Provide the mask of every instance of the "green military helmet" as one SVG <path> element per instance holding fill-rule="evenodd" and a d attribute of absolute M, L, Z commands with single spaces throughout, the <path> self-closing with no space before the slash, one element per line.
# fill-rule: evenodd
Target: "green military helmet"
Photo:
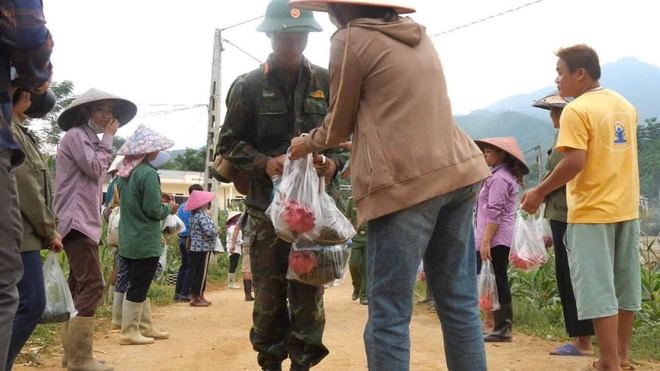
<path fill-rule="evenodd" d="M 271 0 L 267 8 L 263 22 L 255 29 L 260 32 L 318 32 L 322 31 L 322 27 L 315 21 L 312 11 L 302 10 L 295 8 L 290 8 L 287 4 L 288 0 Z"/>

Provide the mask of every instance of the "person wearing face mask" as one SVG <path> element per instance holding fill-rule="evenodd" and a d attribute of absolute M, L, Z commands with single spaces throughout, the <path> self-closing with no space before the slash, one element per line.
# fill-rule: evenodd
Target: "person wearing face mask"
<path fill-rule="evenodd" d="M 324 287 L 307 285 L 286 279 L 291 244 L 277 237 L 272 223 L 265 213 L 271 201 L 274 180 L 281 176 L 289 144 L 292 138 L 308 132 L 322 123 L 327 111 L 329 96 L 329 76 L 327 70 L 313 64 L 303 55 L 308 39 L 308 33 L 322 31 L 311 12 L 287 7 L 287 0 L 272 0 L 267 7 L 265 17 L 257 30 L 265 33 L 270 39 L 273 52 L 261 67 L 236 79 L 228 93 L 226 117 L 220 133 L 216 152 L 236 167 L 252 174 L 246 204 L 252 238 L 250 257 L 256 296 L 253 309 L 253 326 L 250 332 L 250 340 L 258 354 L 257 361 L 263 370 L 281 370 L 281 362 L 288 357 L 292 360 L 291 370 L 306 370 L 320 362 L 329 353 L 322 341 L 325 320 L 323 301 Z M 326 189 L 337 200 L 341 200 L 337 177 L 337 169 L 343 169 L 348 154 L 340 149 L 325 151 L 327 169 L 319 170 L 321 179 L 329 183 Z"/>
<path fill-rule="evenodd" d="M 150 303 L 147 294 L 156 271 L 163 247 L 160 222 L 172 214 L 176 214 L 179 206 L 168 195 L 163 196 L 160 187 L 160 180 L 155 167 L 149 163 L 155 161 L 160 152 L 173 146 L 174 142 L 141 124 L 119 150 L 117 154 L 125 156 L 118 172 L 117 189 L 120 201 L 119 238 L 119 255 L 125 265 L 128 283 L 122 306 L 121 334 L 119 342 L 123 345 L 140 345 L 153 343 L 157 339 L 167 339 L 170 335 L 154 328 L 151 315 Z"/>
<path fill-rule="evenodd" d="M 112 145 L 114 136 L 118 128 L 128 123 L 138 112 L 135 104 L 127 100 L 99 90 L 92 88 L 75 99 L 61 114 L 58 119 L 58 126 L 66 132 L 60 143 L 56 159 L 57 164 L 55 185 L 54 209 L 60 220 L 58 227 L 70 267 L 69 285 L 78 314 L 64 324 L 62 333 L 64 352 L 62 363 L 71 369 L 82 370 L 112 370 L 111 366 L 99 363 L 92 356 L 94 317 L 95 310 L 103 294 L 103 280 L 100 264 L 98 247 L 100 243 L 102 230 L 100 211 L 103 179 L 111 162 L 113 150 Z"/>
<path fill-rule="evenodd" d="M 16 170 L 15 174 L 23 227 L 23 238 L 20 248 L 24 271 L 23 277 L 17 286 L 19 293 L 19 305 L 13 323 L 6 368 L 8 371 L 12 369 L 14 360 L 27 341 L 39 322 L 46 306 L 46 296 L 41 256 L 41 250 L 48 248 L 58 253 L 62 251 L 62 237 L 56 232 L 57 217 L 52 208 L 53 190 L 51 177 L 46 160 L 40 152 L 32 134 L 25 125 L 26 121 L 31 118 L 40 118 L 49 112 L 56 100 L 50 100 L 50 104 L 44 107 L 35 115 L 30 113 L 31 104 L 29 92 L 17 91 L 14 96 L 12 124 L 12 135 L 25 155 L 25 161 Z"/>
<path fill-rule="evenodd" d="M 410 346 L 409 325 L 412 313 L 414 284 L 419 263 L 423 259 L 443 333 L 448 369 L 453 370 L 486 370 L 485 353 L 477 303 L 477 284 L 474 273 L 476 255 L 469 242 L 475 195 L 484 179 L 490 175 L 480 150 L 468 135 L 455 125 L 440 59 L 424 27 L 410 19 L 398 15 L 416 11 L 406 0 L 290 0 L 289 7 L 330 12 L 339 28 L 332 37 L 330 54 L 331 104 L 323 124 L 305 137 L 295 137 L 291 143 L 291 159 L 297 159 L 313 152 L 335 147 L 352 135 L 351 166 L 352 194 L 356 204 L 358 224 L 368 223 L 367 274 L 367 294 L 369 317 L 364 333 L 369 370 L 408 370 L 410 366 Z"/>

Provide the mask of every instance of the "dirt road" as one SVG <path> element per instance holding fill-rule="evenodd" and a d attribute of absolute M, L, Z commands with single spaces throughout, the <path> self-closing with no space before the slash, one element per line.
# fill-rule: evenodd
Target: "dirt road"
<path fill-rule="evenodd" d="M 169 331 L 172 338 L 144 346 L 118 346 L 118 333 L 110 332 L 108 320 L 100 321 L 95 341 L 96 356 L 110 362 L 117 371 L 170 370 L 259 370 L 256 360 L 256 353 L 252 350 L 248 337 L 251 321 L 251 302 L 244 302 L 242 290 L 219 289 L 208 293 L 207 298 L 213 301 L 213 306 L 206 308 L 193 308 L 184 303 L 154 308 L 154 321 L 161 330 Z M 328 289 L 325 294 L 327 322 L 324 341 L 331 353 L 313 370 L 338 371 L 367 370 L 362 335 L 367 316 L 367 307 L 349 299 L 352 291 L 348 280 L 341 285 Z M 500 371 L 540 371 L 579 370 L 589 364 L 590 357 L 565 357 L 549 356 L 547 351 L 557 344 L 536 339 L 514 332 L 514 343 L 486 344 L 489 370 Z M 437 316 L 426 311 L 426 306 L 416 306 L 411 325 L 411 371 L 446 370 L 441 332 Z M 45 361 L 47 369 L 59 369 L 59 356 Z M 637 368 L 643 370 L 659 370 L 651 364 Z M 31 371 L 35 368 L 19 367 L 14 370 Z M 283 368 L 288 371 L 288 360 Z"/>

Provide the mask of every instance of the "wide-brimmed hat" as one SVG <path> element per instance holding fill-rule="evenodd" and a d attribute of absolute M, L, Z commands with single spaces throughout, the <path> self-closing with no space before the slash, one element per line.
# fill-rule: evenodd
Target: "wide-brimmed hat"
<path fill-rule="evenodd" d="M 228 214 L 227 219 L 227 223 L 229 223 L 233 219 L 241 215 L 243 213 L 239 211 L 230 211 Z"/>
<path fill-rule="evenodd" d="M 524 167 L 524 174 L 529 174 L 529 169 L 522 153 L 515 138 L 513 137 L 495 137 L 493 138 L 487 138 L 473 141 L 483 150 L 483 146 L 489 145 L 497 148 L 508 153 L 521 163 Z"/>
<path fill-rule="evenodd" d="M 174 142 L 153 130 L 141 124 L 137 128 L 126 141 L 117 153 L 120 155 L 140 155 L 164 150 L 173 146 Z"/>
<path fill-rule="evenodd" d="M 552 108 L 563 108 L 571 101 L 560 96 L 558 92 L 556 91 L 553 93 L 535 101 L 532 105 L 534 107 L 550 110 Z"/>
<path fill-rule="evenodd" d="M 417 11 L 409 4 L 409 0 L 290 0 L 288 4 L 291 7 L 302 9 L 315 11 L 328 12 L 328 4 L 337 4 L 358 5 L 379 7 L 392 8 L 399 14 L 412 13 Z"/>
<path fill-rule="evenodd" d="M 287 0 L 272 0 L 268 5 L 265 14 L 264 19 L 255 30 L 262 32 L 315 32 L 319 32 L 323 30 L 320 24 L 315 20 L 312 11 L 302 10 L 295 7 L 291 8 L 287 6 Z"/>
<path fill-rule="evenodd" d="M 109 167 L 107 171 L 107 173 L 110 173 L 114 171 L 118 171 L 121 163 L 123 161 L 124 157 L 125 156 L 118 155 L 113 161 Z"/>
<path fill-rule="evenodd" d="M 189 199 L 185 202 L 184 211 L 190 211 L 195 210 L 202 207 L 206 205 L 214 199 L 216 195 L 214 193 L 205 191 L 200 191 L 194 190 L 190 195 Z"/>
<path fill-rule="evenodd" d="M 120 127 L 131 121 L 137 113 L 137 106 L 132 102 L 123 98 L 104 92 L 95 88 L 92 88 L 79 96 L 62 112 L 58 118 L 57 123 L 60 128 L 65 131 L 73 127 L 85 123 L 84 118 L 81 112 L 81 108 L 89 103 L 106 100 L 114 100 L 115 104 L 113 108 L 113 116 L 119 121 Z"/>
<path fill-rule="evenodd" d="M 171 160 L 172 156 L 170 153 L 161 151 L 153 161 L 150 161 L 150 165 L 156 168 L 158 168 Z"/>

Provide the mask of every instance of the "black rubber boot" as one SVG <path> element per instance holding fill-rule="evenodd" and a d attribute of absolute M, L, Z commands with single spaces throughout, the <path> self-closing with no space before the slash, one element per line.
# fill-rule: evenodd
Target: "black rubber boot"
<path fill-rule="evenodd" d="M 245 301 L 254 301 L 255 299 L 252 295 L 252 280 L 243 280 L 245 297 Z"/>
<path fill-rule="evenodd" d="M 493 312 L 495 326 L 493 331 L 484 336 L 484 342 L 512 342 L 512 318 L 513 320 L 512 303 L 508 304 L 500 304 L 500 309 Z"/>

